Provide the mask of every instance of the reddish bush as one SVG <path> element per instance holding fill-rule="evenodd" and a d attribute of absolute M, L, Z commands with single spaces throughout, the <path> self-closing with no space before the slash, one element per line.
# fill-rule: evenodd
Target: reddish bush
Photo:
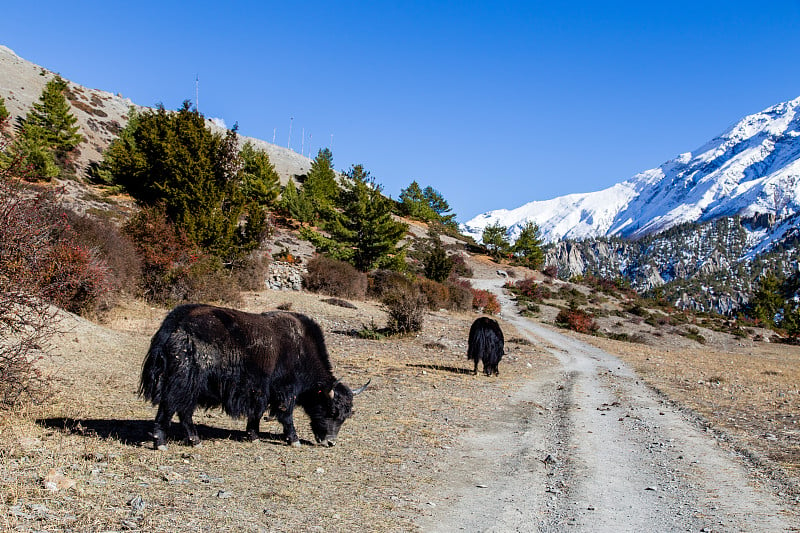
<path fill-rule="evenodd" d="M 465 257 L 460 252 L 451 256 L 452 261 L 453 265 L 451 272 L 451 277 L 460 277 L 469 278 L 473 277 L 474 273 L 472 268 L 467 264 Z"/>
<path fill-rule="evenodd" d="M 100 310 L 110 308 L 120 293 L 134 294 L 141 284 L 141 264 L 136 247 L 130 238 L 123 234 L 110 220 L 102 220 L 86 215 L 79 215 L 70 211 L 67 215 L 70 240 L 77 245 L 90 250 L 108 267 L 106 273 L 110 288 L 99 301 Z"/>
<path fill-rule="evenodd" d="M 336 297 L 363 300 L 366 296 L 368 283 L 366 274 L 359 271 L 348 263 L 336 260 L 323 255 L 316 255 L 307 263 L 307 272 L 303 279 L 303 285 L 308 290 Z"/>
<path fill-rule="evenodd" d="M 475 310 L 493 315 L 495 314 L 499 314 L 500 310 L 500 305 L 495 295 L 488 291 L 480 289 L 472 289 L 473 299 L 472 305 Z"/>
<path fill-rule="evenodd" d="M 557 278 L 558 274 L 558 270 L 557 266 L 553 265 L 549 265 L 543 269 L 543 272 L 547 277 L 552 279 Z"/>
<path fill-rule="evenodd" d="M 161 276 L 173 268 L 190 265 L 198 260 L 200 252 L 183 231 L 179 230 L 167 217 L 165 208 L 161 205 L 153 207 L 145 207 L 124 226 L 123 232 L 131 238 L 135 245 L 142 264 L 145 276 L 155 274 Z"/>
<path fill-rule="evenodd" d="M 448 287 L 445 285 L 429 279 L 422 278 L 417 280 L 415 284 L 421 293 L 425 296 L 428 308 L 432 310 L 437 310 L 449 307 L 450 296 Z"/>
<path fill-rule="evenodd" d="M 536 302 L 541 302 L 545 299 L 551 297 L 552 293 L 548 288 L 537 282 L 532 278 L 526 278 L 513 283 L 512 288 L 517 290 L 521 295 Z"/>
<path fill-rule="evenodd" d="M 172 304 L 183 301 L 193 293 L 191 286 L 199 286 L 199 280 L 192 280 L 192 266 L 202 258 L 199 250 L 184 233 L 169 221 L 163 206 L 144 208 L 123 227 L 123 232 L 134 242 L 142 267 L 142 275 L 141 290 L 144 297 L 153 301 Z M 206 300 L 215 298 L 202 298 Z"/>
<path fill-rule="evenodd" d="M 81 313 L 92 310 L 102 295 L 106 294 L 110 289 L 107 266 L 91 253 L 87 248 L 68 242 L 60 242 L 51 251 L 48 268 L 43 271 L 40 283 L 42 283 L 51 302 L 60 307 L 74 313 Z"/>
<path fill-rule="evenodd" d="M 59 315 L 52 303 L 74 311 L 81 311 L 92 305 L 97 296 L 108 289 L 104 265 L 85 249 L 68 240 L 66 217 L 57 208 L 57 195 L 53 192 L 35 193 L 19 186 L 19 178 L 12 164 L 0 171 L 0 337 L 3 341 L 0 345 L 0 403 L 14 404 L 42 393 L 47 385 L 35 367 L 34 362 L 48 351 L 50 340 L 58 331 Z"/>
<path fill-rule="evenodd" d="M 562 309 L 558 314 L 555 321 L 556 325 L 568 329 L 581 333 L 591 333 L 597 330 L 598 327 L 592 315 L 580 309 L 571 308 L 569 309 Z"/>

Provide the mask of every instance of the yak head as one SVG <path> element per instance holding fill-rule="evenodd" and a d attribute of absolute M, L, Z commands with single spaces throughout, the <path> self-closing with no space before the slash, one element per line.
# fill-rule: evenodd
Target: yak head
<path fill-rule="evenodd" d="M 334 446 L 340 428 L 344 421 L 353 414 L 352 405 L 354 396 L 360 394 L 369 385 L 369 381 L 361 387 L 355 390 L 351 390 L 338 379 L 328 390 L 320 389 L 315 402 L 307 409 L 315 439 L 318 445 L 329 446 Z"/>

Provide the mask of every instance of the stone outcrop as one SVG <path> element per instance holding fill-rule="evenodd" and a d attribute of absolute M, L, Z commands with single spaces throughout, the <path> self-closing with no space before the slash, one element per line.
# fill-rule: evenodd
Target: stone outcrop
<path fill-rule="evenodd" d="M 266 282 L 266 287 L 275 290 L 287 290 L 298 291 L 302 290 L 303 278 L 307 271 L 303 265 L 300 264 L 275 261 L 270 264 L 268 275 Z"/>

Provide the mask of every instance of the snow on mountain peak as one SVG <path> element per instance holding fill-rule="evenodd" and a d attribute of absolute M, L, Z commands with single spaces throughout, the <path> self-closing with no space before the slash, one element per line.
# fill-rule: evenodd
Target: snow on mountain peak
<path fill-rule="evenodd" d="M 525 223 L 530 220 L 538 225 L 544 242 L 553 242 L 564 238 L 579 239 L 609 235 L 635 238 L 660 231 L 684 222 L 701 222 L 732 215 L 752 216 L 763 213 L 775 214 L 780 218 L 800 212 L 800 97 L 745 117 L 724 132 L 696 150 L 684 153 L 658 167 L 641 172 L 622 182 L 601 191 L 564 196 L 544 201 L 534 201 L 512 210 L 502 209 L 481 214 L 461 226 L 463 231 L 479 240 L 485 227 L 496 223 L 509 228 L 509 237 L 514 240 Z"/>

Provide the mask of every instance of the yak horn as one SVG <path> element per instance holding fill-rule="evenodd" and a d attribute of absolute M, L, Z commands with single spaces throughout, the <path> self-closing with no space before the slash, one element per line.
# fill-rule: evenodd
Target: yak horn
<path fill-rule="evenodd" d="M 371 382 L 371 377 L 364 385 L 357 389 L 352 391 L 353 395 L 357 395 L 363 392 Z"/>
<path fill-rule="evenodd" d="M 333 400 L 335 395 L 335 386 L 341 382 L 341 379 L 337 379 L 331 386 L 329 393 L 329 397 Z"/>

